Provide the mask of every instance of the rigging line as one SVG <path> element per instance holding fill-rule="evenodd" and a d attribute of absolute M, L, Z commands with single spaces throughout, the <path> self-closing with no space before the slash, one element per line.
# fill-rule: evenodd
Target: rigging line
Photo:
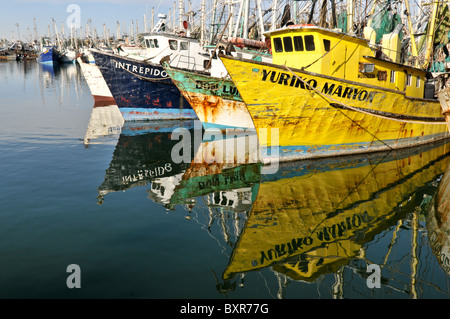
<path fill-rule="evenodd" d="M 349 117 L 349 116 L 339 109 L 338 109 L 341 113 L 343 115 L 349 119 L 351 121 L 357 125 L 366 132 L 374 138 L 383 144 L 387 147 L 392 150 L 393 148 L 389 145 L 387 144 L 383 141 L 378 138 L 373 134 L 363 127 L 358 123 Z M 300 77 L 293 73 L 292 70 L 285 65 L 284 67 L 294 76 L 301 81 L 311 89 L 318 93 L 320 97 L 321 97 L 330 104 L 324 96 L 322 96 L 326 94 L 323 94 L 315 88 L 310 85 Z M 342 105 L 344 105 L 343 103 L 331 97 L 328 98 Z M 352 106 L 348 108 L 352 109 Z M 374 114 L 373 114 L 375 116 L 379 116 Z"/>
<path fill-rule="evenodd" d="M 348 34 L 344 34 L 336 44 L 328 51 L 320 57 L 308 65 L 304 67 L 301 68 L 301 70 L 304 70 L 308 68 L 312 65 L 319 61 L 319 60 L 323 58 L 337 46 L 347 35 Z"/>

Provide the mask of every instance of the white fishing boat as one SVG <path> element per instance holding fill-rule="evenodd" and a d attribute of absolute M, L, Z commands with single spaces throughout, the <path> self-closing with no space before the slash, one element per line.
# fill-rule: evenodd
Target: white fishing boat
<path fill-rule="evenodd" d="M 115 105 L 116 103 L 107 84 L 104 79 L 98 67 L 95 63 L 91 63 L 82 55 L 76 59 L 82 71 L 84 78 L 85 78 L 92 95 L 97 106 L 104 105 Z"/>

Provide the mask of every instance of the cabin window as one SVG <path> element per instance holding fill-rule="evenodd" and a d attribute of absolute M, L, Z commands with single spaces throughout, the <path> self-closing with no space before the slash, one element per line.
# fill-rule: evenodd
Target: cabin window
<path fill-rule="evenodd" d="M 330 47 L 331 45 L 330 40 L 328 40 L 324 39 L 323 42 L 325 51 L 330 51 Z"/>
<path fill-rule="evenodd" d="M 188 42 L 180 42 L 180 50 L 188 50 L 189 44 Z"/>
<path fill-rule="evenodd" d="M 176 50 L 178 49 L 178 45 L 176 40 L 169 40 L 169 46 L 171 50 Z"/>
<path fill-rule="evenodd" d="M 390 75 L 390 83 L 395 83 L 395 71 L 393 70 L 391 70 Z"/>
<path fill-rule="evenodd" d="M 407 74 L 406 79 L 406 84 L 407 86 L 411 86 L 412 79 L 412 75 L 411 74 Z"/>
<path fill-rule="evenodd" d="M 294 36 L 294 45 L 295 51 L 303 51 L 304 49 L 303 40 L 301 36 Z"/>
<path fill-rule="evenodd" d="M 283 52 L 283 50 L 281 38 L 274 38 L 274 42 L 275 52 Z"/>
<path fill-rule="evenodd" d="M 290 37 L 285 37 L 283 38 L 284 50 L 286 52 L 291 52 L 293 51 L 292 38 Z"/>
<path fill-rule="evenodd" d="M 420 76 L 417 76 L 416 83 L 416 87 L 419 88 L 420 86 Z"/>
<path fill-rule="evenodd" d="M 307 51 L 313 51 L 315 50 L 314 37 L 311 35 L 307 35 L 304 37 L 305 43 L 305 47 Z"/>
<path fill-rule="evenodd" d="M 149 39 L 145 39 L 145 43 L 147 48 L 150 48 L 150 43 Z"/>
<path fill-rule="evenodd" d="M 149 48 L 159 48 L 158 42 L 157 39 L 147 39 L 146 41 L 148 49 Z"/>

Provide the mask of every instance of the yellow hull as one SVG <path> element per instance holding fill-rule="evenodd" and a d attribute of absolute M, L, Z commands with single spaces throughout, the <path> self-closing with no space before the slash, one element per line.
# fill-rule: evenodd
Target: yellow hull
<path fill-rule="evenodd" d="M 409 201 L 414 202 L 415 193 L 420 195 L 419 201 L 423 200 L 420 189 L 427 186 L 429 182 L 437 179 L 446 169 L 450 161 L 448 155 L 450 148 L 450 143 L 438 143 L 438 144 L 392 152 L 332 159 L 315 160 L 293 165 L 289 163 L 283 164 L 277 175 L 263 176 L 256 199 L 229 263 L 223 275 L 224 280 L 232 278 L 234 274 L 270 267 L 297 280 L 312 280 L 324 272 L 332 272 L 351 258 L 358 257 L 360 249 L 376 235 L 388 227 L 394 224 L 406 214 Z"/>
<path fill-rule="evenodd" d="M 276 65 L 245 60 L 239 60 L 220 56 L 247 107 L 259 136 L 266 162 L 277 160 L 284 161 L 312 158 L 363 153 L 409 147 L 438 140 L 448 136 L 447 127 L 438 101 L 407 97 L 403 92 L 359 83 Z M 269 140 L 260 134 L 263 128 L 265 133 L 271 130 L 278 134 L 278 141 L 273 139 Z"/>

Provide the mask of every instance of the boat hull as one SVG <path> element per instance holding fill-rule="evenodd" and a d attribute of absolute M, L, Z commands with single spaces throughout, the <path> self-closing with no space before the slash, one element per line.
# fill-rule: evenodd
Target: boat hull
<path fill-rule="evenodd" d="M 197 119 L 196 114 L 189 104 L 183 97 L 180 92 L 170 79 L 162 66 L 157 65 L 147 62 L 102 52 L 93 49 L 91 52 L 113 96 L 115 101 L 123 115 L 124 119 L 130 121 L 170 119 Z"/>
<path fill-rule="evenodd" d="M 57 51 L 53 48 L 48 48 L 40 54 L 38 58 L 38 62 L 40 63 L 47 64 L 59 63 L 59 57 Z"/>
<path fill-rule="evenodd" d="M 81 70 L 90 90 L 95 102 L 96 106 L 116 104 L 114 99 L 109 88 L 104 79 L 97 65 L 93 63 L 86 63 L 78 56 L 77 61 L 80 66 Z"/>
<path fill-rule="evenodd" d="M 167 72 L 174 83 L 194 110 L 205 129 L 214 128 L 225 129 L 229 128 L 238 129 L 254 129 L 253 122 L 245 104 L 241 98 L 237 89 L 232 81 L 226 79 L 213 77 L 208 75 L 166 67 Z"/>
<path fill-rule="evenodd" d="M 251 115 L 258 134 L 265 162 L 284 161 L 372 152 L 403 148 L 432 142 L 448 137 L 447 128 L 438 101 L 406 97 L 403 92 L 385 89 L 295 69 L 294 70 L 272 64 L 232 59 L 222 56 L 223 61 Z M 271 136 L 279 137 L 269 141 L 261 135 L 271 130 Z"/>

